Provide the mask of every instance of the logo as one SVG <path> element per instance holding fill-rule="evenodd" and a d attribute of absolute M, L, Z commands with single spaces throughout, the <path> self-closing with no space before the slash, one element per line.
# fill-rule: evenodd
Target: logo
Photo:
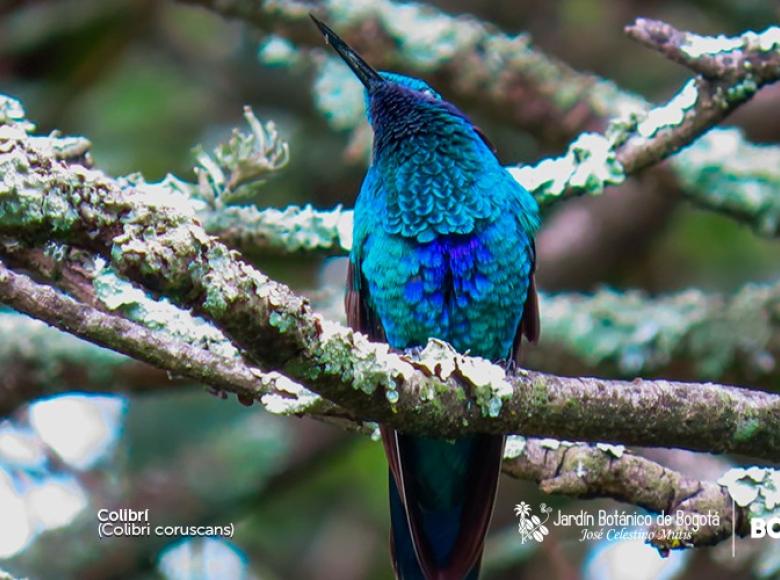
<path fill-rule="evenodd" d="M 542 543 L 545 536 L 549 534 L 549 529 L 545 526 L 553 509 L 544 503 L 540 503 L 539 510 L 544 520 L 532 513 L 531 506 L 524 502 L 515 505 L 514 512 L 519 519 L 518 524 L 518 531 L 522 545 L 531 540 Z"/>
<path fill-rule="evenodd" d="M 767 536 L 774 539 L 780 539 L 780 517 L 773 517 L 768 519 L 757 517 L 750 517 L 751 530 L 750 537 L 753 538 L 763 538 Z"/>

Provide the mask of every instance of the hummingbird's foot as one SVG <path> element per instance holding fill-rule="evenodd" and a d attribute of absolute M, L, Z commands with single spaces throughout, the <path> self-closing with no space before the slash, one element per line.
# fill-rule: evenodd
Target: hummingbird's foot
<path fill-rule="evenodd" d="M 506 360 L 499 360 L 496 364 L 504 367 L 506 374 L 519 375 L 525 376 L 528 374 L 527 370 L 520 366 L 518 362 L 514 359 L 510 359 Z"/>
<path fill-rule="evenodd" d="M 210 394 L 220 399 L 225 400 L 229 397 L 226 391 L 212 386 L 206 386 L 206 391 Z"/>
<path fill-rule="evenodd" d="M 415 346 L 413 347 L 409 347 L 401 350 L 402 354 L 410 358 L 415 359 L 419 359 L 425 347 L 421 346 Z"/>

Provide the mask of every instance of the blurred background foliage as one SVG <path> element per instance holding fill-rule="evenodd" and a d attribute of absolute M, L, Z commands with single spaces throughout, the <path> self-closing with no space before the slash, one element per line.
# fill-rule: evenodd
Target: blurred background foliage
<path fill-rule="evenodd" d="M 180 392 L 131 398 L 67 396 L 30 405 L 0 424 L 0 569 L 35 578 L 144 578 L 391 578 L 387 548 L 386 471 L 380 444 L 306 420 L 283 419 L 204 395 L 200 389 L 179 387 Z M 194 148 L 199 144 L 209 151 L 243 123 L 242 107 L 249 103 L 261 120 L 273 120 L 290 146 L 290 163 L 253 200 L 261 207 L 311 203 L 316 207 L 352 206 L 365 166 L 359 135 L 333 129 L 316 107 L 311 88 L 316 67 L 306 53 L 289 68 L 261 63 L 257 53 L 265 40 L 258 30 L 198 8 L 152 0 L 4 0 L 0 5 L 0 91 L 20 99 L 40 132 L 83 134 L 92 141 L 96 165 L 114 176 L 140 171 L 150 182 L 171 173 L 193 182 Z M 541 2 L 502 0 L 438 0 L 430 3 L 450 13 L 469 12 L 509 32 L 529 31 L 538 47 L 583 71 L 591 71 L 653 101 L 667 99 L 689 72 L 624 38 L 622 27 L 638 16 L 657 18 L 703 34 L 737 34 L 747 29 L 760 30 L 777 21 L 780 9 L 775 1 L 569 0 Z M 776 242 L 760 238 L 733 220 L 678 204 L 651 233 L 618 248 L 606 247 L 569 275 L 546 273 L 543 260 L 539 269 L 544 290 L 590 290 L 602 286 L 643 288 L 653 293 L 695 286 L 730 291 L 748 281 L 776 278 L 780 263 Z M 778 568 L 757 543 L 740 542 L 737 559 L 731 559 L 725 546 L 662 558 L 641 543 L 579 544 L 568 529 L 558 529 L 540 546 L 521 545 L 514 533 L 513 505 L 523 500 L 535 505 L 544 500 L 573 512 L 618 504 L 543 497 L 534 485 L 504 479 L 485 560 L 485 578 L 725 578 L 772 575 Z M 236 536 L 228 541 L 149 538 L 98 540 L 96 509 L 121 506 L 150 507 L 153 524 L 236 523 Z M 500 122 L 476 104 L 463 104 L 496 144 L 505 163 L 530 162 L 561 151 L 565 143 Z M 341 269 L 323 268 L 323 257 L 259 257 L 255 260 L 262 270 L 304 291 L 340 284 Z M 764 90 L 730 120 L 756 142 L 780 142 L 780 85 Z M 697 477 L 718 477 L 724 465 L 714 459 L 664 451 L 661 461 L 678 467 L 697 463 Z M 663 180 L 641 186 L 665 196 Z M 598 263 L 609 256 L 606 272 Z"/>

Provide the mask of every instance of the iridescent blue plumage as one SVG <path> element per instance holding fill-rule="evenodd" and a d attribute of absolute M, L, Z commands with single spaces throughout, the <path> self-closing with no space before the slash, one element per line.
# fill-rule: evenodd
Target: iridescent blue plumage
<path fill-rule="evenodd" d="M 315 20 L 328 40 L 366 86 L 368 118 L 374 132 L 373 158 L 355 206 L 353 245 L 346 303 L 349 322 L 355 328 L 398 349 L 425 345 L 431 336 L 450 342 L 457 350 L 499 361 L 518 356 L 521 335 L 535 340 L 539 330 L 533 281 L 534 261 L 533 235 L 540 223 L 535 199 L 513 179 L 500 164 L 487 140 L 465 115 L 420 80 L 389 73 L 377 73 L 329 29 Z M 480 435 L 449 441 L 406 435 L 384 428 L 383 437 L 390 467 L 390 496 L 394 563 L 399 578 L 476 578 L 494 498 L 504 438 Z"/>

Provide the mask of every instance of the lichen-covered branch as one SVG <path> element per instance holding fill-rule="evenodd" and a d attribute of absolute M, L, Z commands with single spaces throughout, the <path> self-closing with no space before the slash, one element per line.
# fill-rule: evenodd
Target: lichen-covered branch
<path fill-rule="evenodd" d="M 252 399 L 258 395 L 258 383 L 262 375 L 261 371 L 237 364 L 208 351 L 197 349 L 186 344 L 162 341 L 159 335 L 127 319 L 100 311 L 87 305 L 81 304 L 50 287 L 36 283 L 27 276 L 13 272 L 0 261 L 0 301 L 18 311 L 48 322 L 61 329 L 99 345 L 127 355 L 152 365 L 190 378 L 217 388 L 226 388 Z"/>
<path fill-rule="evenodd" d="M 315 251 L 325 253 L 342 253 L 350 249 L 352 237 L 352 210 L 346 210 L 339 206 L 329 211 L 317 211 L 309 205 L 302 207 L 290 206 L 282 210 L 272 208 L 261 210 L 253 206 L 228 206 L 217 209 L 205 210 L 199 213 L 207 232 L 218 237 L 231 247 L 250 253 L 260 251 L 267 253 L 291 253 L 304 251 L 308 252 Z"/>
<path fill-rule="evenodd" d="M 71 391 L 103 392 L 114 389 L 120 392 L 125 389 L 141 392 L 159 389 L 168 382 L 164 371 L 122 356 L 111 350 L 100 348 L 77 339 L 69 334 L 57 331 L 40 322 L 14 312 L 1 312 L 0 317 L 0 335 L 6 338 L 0 343 L 0 417 L 8 416 L 20 406 L 38 398 Z M 179 383 L 169 382 L 173 387 Z"/>
<path fill-rule="evenodd" d="M 710 510 L 720 515 L 719 525 L 690 530 L 690 526 L 682 526 L 682 532 L 671 534 L 655 531 L 652 543 L 661 549 L 693 545 L 710 545 L 729 536 L 731 528 L 731 500 L 726 488 L 712 483 L 692 480 L 653 462 L 610 445 L 591 445 L 518 437 L 513 437 L 508 446 L 504 472 L 513 477 L 535 481 L 544 492 L 591 498 L 598 497 L 615 499 L 658 513 L 706 514 Z M 59 380 L 63 362 L 77 368 L 81 365 L 93 368 L 103 378 L 71 387 L 90 392 L 135 392 L 176 388 L 165 376 L 139 372 L 139 377 L 123 384 L 116 383 L 131 378 L 127 371 L 138 365 L 110 351 L 93 346 L 47 328 L 39 323 L 15 314 L 0 316 L 0 325 L 16 337 L 33 337 L 47 348 L 59 341 L 63 342 L 62 352 L 47 349 L 50 376 L 45 381 Z M 64 330 L 75 330 L 71 314 L 74 302 L 11 272 L 11 283 L 36 301 L 36 313 L 50 319 L 56 316 L 46 308 L 56 308 L 65 315 L 57 324 Z M 31 377 L 21 377 L 16 386 L 17 394 L 6 388 L 0 390 L 0 412 L 14 402 L 14 395 L 51 394 L 51 385 L 32 393 L 25 386 L 31 384 Z M 342 420 L 353 428 L 365 429 L 365 425 L 345 416 L 343 411 L 331 405 L 302 405 L 300 411 Z M 95 339 L 103 316 L 91 313 L 79 332 L 83 337 Z M 739 506 L 737 532 L 744 535 L 750 511 Z M 5 298 L 8 292 L 4 282 L 9 272 L 0 268 L 0 296 Z M 3 352 L 3 386 L 7 388 L 9 364 L 7 353 Z M 111 345 L 121 351 L 128 343 L 119 336 Z M 208 364 L 209 360 L 199 356 L 192 361 L 193 366 Z M 231 384 L 231 389 L 240 392 L 246 385 Z M 217 366 L 211 372 L 222 373 L 223 367 Z M 235 375 L 225 375 L 226 380 L 233 381 Z M 85 358 L 95 364 L 84 363 Z"/>
<path fill-rule="evenodd" d="M 705 514 L 709 509 L 721 515 L 720 527 L 684 532 L 685 545 L 709 545 L 725 538 L 731 529 L 730 497 L 726 489 L 712 483 L 692 480 L 646 459 L 631 454 L 619 446 L 579 444 L 516 436 L 510 439 L 503 471 L 513 477 L 535 481 L 544 492 L 579 497 L 611 498 L 655 512 Z M 164 374 L 107 350 L 76 339 L 19 314 L 2 314 L 0 324 L 5 334 L 17 338 L 0 346 L 0 367 L 4 368 L 0 382 L 0 417 L 10 412 L 21 397 L 50 395 L 60 389 L 102 393 L 110 392 L 139 393 L 177 388 Z M 102 316 L 90 313 L 80 331 L 75 328 L 70 312 L 74 307 L 73 301 L 11 272 L 14 285 L 23 280 L 23 289 L 38 302 L 35 314 L 53 320 L 56 314 L 45 309 L 55 307 L 66 314 L 57 324 L 63 330 L 76 331 L 89 340 L 99 334 Z M 366 430 L 366 424 L 347 415 L 343 410 L 322 401 L 315 403 L 311 394 L 309 398 L 299 397 L 299 412 L 340 422 L 353 429 Z M 36 368 L 41 375 L 22 376 L 15 374 L 15 357 L 29 358 L 31 351 L 45 350 L 47 357 L 38 351 L 36 359 L 24 361 L 31 370 L 38 361 L 46 363 L 47 369 Z M 283 392 L 278 383 L 272 396 L 267 382 L 258 381 L 254 388 L 264 390 L 263 403 L 272 411 L 276 408 L 270 397 L 281 397 Z M 748 509 L 739 507 L 737 533 L 744 533 L 749 515 Z M 663 549 L 680 546 L 663 540 L 674 536 L 656 533 L 653 544 Z M 112 341 L 112 348 L 127 349 L 127 342 L 119 337 Z M 209 360 L 198 356 L 191 365 L 207 364 Z M 230 384 L 232 390 L 240 392 L 247 386 Z M 8 291 L 0 281 L 0 296 L 5 297 Z M 0 280 L 5 279 L 7 270 L 0 268 Z M 219 366 L 211 370 L 220 374 L 224 368 Z M 93 372 L 96 377 L 80 382 Z M 295 398 L 295 392 L 289 391 L 289 400 Z M 225 380 L 232 381 L 234 375 L 225 375 Z M 64 377 L 69 383 L 57 385 Z"/>
<path fill-rule="evenodd" d="M 688 526 L 677 524 L 673 535 L 655 529 L 652 543 L 662 549 L 696 545 L 711 545 L 727 537 L 731 529 L 730 497 L 725 488 L 711 483 L 691 480 L 648 460 L 625 453 L 622 449 L 610 446 L 562 443 L 550 440 L 516 438 L 509 444 L 504 471 L 511 476 L 536 481 L 543 491 L 579 497 L 607 497 L 642 507 L 651 511 L 675 514 L 675 521 L 679 521 L 679 511 L 684 515 L 706 514 L 711 511 L 720 515 L 719 524 L 690 531 Z M 160 353 L 150 331 L 133 327 L 129 332 L 116 332 L 117 321 L 106 319 L 115 317 L 79 305 L 74 301 L 9 270 L 0 265 L 0 299 L 33 315 L 56 321 L 57 327 L 97 342 L 103 333 L 110 333 L 108 341 L 111 347 L 132 353 L 135 342 L 142 346 L 144 352 Z M 262 395 L 268 395 L 269 385 L 250 372 L 250 380 L 234 370 L 235 365 L 228 365 L 200 352 L 192 357 L 192 349 L 180 345 L 173 349 L 163 342 L 167 362 L 160 363 L 161 357 L 148 359 L 162 368 L 181 370 L 174 362 L 176 356 L 191 356 L 186 365 L 185 373 L 208 384 L 227 387 L 235 392 L 262 389 Z M 308 412 L 344 418 L 343 412 L 325 402 L 310 406 Z M 737 531 L 742 535 L 746 534 L 749 512 L 741 507 L 737 513 Z M 80 349 L 90 357 L 92 350 L 116 357 L 109 352 L 85 346 Z M 121 321 L 122 327 L 132 327 L 133 323 Z"/>
<path fill-rule="evenodd" d="M 534 368 L 553 369 L 560 373 L 577 375 L 594 369 L 611 376 L 661 375 L 747 384 L 758 384 L 765 388 L 780 388 L 780 282 L 760 284 L 748 284 L 732 295 L 706 292 L 696 289 L 655 297 L 636 291 L 618 292 L 605 289 L 591 295 L 564 294 L 555 296 L 542 295 L 541 306 L 545 314 L 542 341 L 537 347 L 529 349 L 529 361 Z"/>
<path fill-rule="evenodd" d="M 635 24 L 625 29 L 630 36 L 661 51 L 665 55 L 685 55 L 678 58 L 699 74 L 704 67 L 708 74 L 688 83 L 675 99 L 666 106 L 650 112 L 639 124 L 617 152 L 617 158 L 628 172 L 633 172 L 658 162 L 688 143 L 719 122 L 738 106 L 748 100 L 763 86 L 780 79 L 780 27 L 770 28 L 760 34 L 748 33 L 738 38 L 708 38 L 677 31 L 668 24 L 639 18 Z"/>
<path fill-rule="evenodd" d="M 709 37 L 678 30 L 666 23 L 656 20 L 641 18 L 626 29 L 627 34 L 644 45 L 658 51 L 666 57 L 685 66 L 710 80 L 727 80 L 738 81 L 744 77 L 745 71 L 760 78 L 775 76 L 779 65 L 778 57 L 771 54 L 780 44 L 780 28 L 774 27 L 762 33 L 748 32 L 738 37 Z"/>
<path fill-rule="evenodd" d="M 105 380 L 118 370 L 120 377 L 127 364 L 120 353 L 176 376 L 184 377 L 206 385 L 219 392 L 233 392 L 244 402 L 260 401 L 272 411 L 282 406 L 288 413 L 296 412 L 360 423 L 358 419 L 276 373 L 265 373 L 237 357 L 230 357 L 175 338 L 161 330 L 154 331 L 121 316 L 116 316 L 79 302 L 48 286 L 36 283 L 26 276 L 10 270 L 0 260 L 0 302 L 62 330 L 110 350 L 94 349 L 81 342 L 64 339 L 70 360 L 52 352 L 48 370 L 38 369 L 45 376 L 47 372 L 59 377 L 63 370 L 59 365 L 66 361 L 77 370 L 76 379 L 96 375 Z M 0 415 L 13 409 L 20 401 L 54 391 L 41 387 L 40 379 L 7 376 L 20 361 L 8 361 L 11 368 L 4 367 L 3 392 L 0 398 Z M 51 340 L 40 327 L 32 327 L 23 337 Z M 83 356 L 97 363 L 94 369 L 84 369 L 85 361 L 75 366 L 73 357 Z M 96 390 L 89 382 L 77 385 L 70 385 L 77 390 Z M 135 390 L 159 390 L 159 386 L 144 384 Z M 13 318 L 0 318 L 3 323 L 17 325 Z M 15 350 L 11 345 L 3 350 Z"/>
<path fill-rule="evenodd" d="M 312 314 L 307 302 L 243 262 L 237 254 L 207 235 L 178 192 L 147 191 L 132 185 L 123 187 L 102 173 L 56 159 L 46 141 L 31 141 L 24 130 L 12 124 L 0 128 L 1 165 L 5 170 L 5 185 L 0 198 L 0 233 L 34 244 L 56 239 L 102 254 L 116 272 L 211 320 L 246 356 L 267 371 L 277 371 L 365 419 L 403 427 L 405 431 L 445 435 L 467 432 L 516 432 L 581 440 L 617 441 L 629 444 L 676 446 L 714 451 L 735 451 L 770 459 L 780 457 L 780 396 L 715 385 L 693 385 L 661 381 L 614 382 L 597 379 L 570 379 L 535 373 L 506 377 L 502 369 L 480 360 L 461 356 L 434 341 L 420 361 L 390 353 L 386 345 L 368 343 L 364 337 Z"/>
<path fill-rule="evenodd" d="M 689 147 L 670 160 L 674 168 L 685 195 L 690 201 L 704 208 L 723 213 L 748 225 L 761 235 L 780 237 L 780 146 L 756 145 L 746 141 L 740 130 L 733 128 L 712 130 Z"/>
<path fill-rule="evenodd" d="M 713 127 L 765 85 L 780 79 L 780 28 L 774 28 L 754 37 L 758 40 L 750 45 L 745 40 L 734 52 L 732 61 L 723 60 L 723 76 L 713 79 L 698 77 L 689 81 L 668 103 L 645 112 L 614 119 L 604 135 L 586 133 L 579 136 L 570 146 L 566 155 L 556 159 L 547 159 L 535 166 L 513 170 L 514 176 L 542 202 L 550 202 L 586 192 L 598 193 L 607 185 L 621 183 L 627 175 L 636 173 L 674 154 Z M 627 29 L 629 35 L 667 47 L 667 37 L 653 37 L 656 22 L 641 19 Z M 763 62 L 762 66 L 744 67 L 742 63 Z M 711 52 L 721 51 L 717 42 Z M 664 25 L 667 30 L 674 30 L 670 25 Z"/>
<path fill-rule="evenodd" d="M 668 529 L 655 527 L 652 543 L 663 550 L 679 547 L 714 544 L 728 536 L 733 516 L 727 511 L 730 497 L 722 486 L 689 480 L 648 460 L 624 454 L 622 450 L 607 446 L 575 445 L 564 443 L 523 439 L 520 450 L 515 439 L 510 446 L 505 471 L 514 476 L 537 481 L 546 493 L 562 493 L 579 497 L 608 497 L 640 506 L 652 511 L 674 513 L 675 519 Z M 134 324 L 78 303 L 52 289 L 35 283 L 25 276 L 14 273 L 0 264 L 0 299 L 21 310 L 53 322 L 60 328 L 99 343 L 104 341 L 109 346 L 170 370 L 179 371 L 209 384 L 241 393 L 248 389 L 263 387 L 259 394 L 265 400 L 270 391 L 268 381 L 260 381 L 261 376 L 249 369 L 248 379 L 234 368 L 242 363 L 226 364 L 216 355 L 198 353 L 187 345 L 175 345 Z M 719 513 L 719 522 L 693 529 L 684 523 L 685 517 Z M 338 416 L 339 410 L 321 399 L 319 405 L 309 404 L 311 413 Z M 746 534 L 749 511 L 740 507 L 736 526 L 739 534 Z M 446 362 L 439 356 L 433 360 L 436 366 Z M 187 360 L 183 367 L 176 364 L 180 360 Z"/>

